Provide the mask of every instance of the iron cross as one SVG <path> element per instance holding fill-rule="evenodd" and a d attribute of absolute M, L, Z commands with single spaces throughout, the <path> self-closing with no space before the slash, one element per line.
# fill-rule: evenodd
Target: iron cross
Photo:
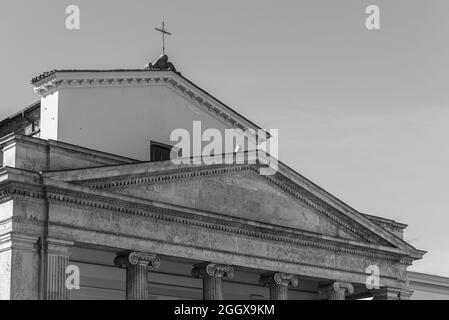
<path fill-rule="evenodd" d="M 166 35 L 170 35 L 172 34 L 165 29 L 165 24 L 166 23 L 162 22 L 162 28 L 155 28 L 155 30 L 161 32 L 162 36 L 163 51 L 163 55 L 165 55 L 165 37 Z"/>

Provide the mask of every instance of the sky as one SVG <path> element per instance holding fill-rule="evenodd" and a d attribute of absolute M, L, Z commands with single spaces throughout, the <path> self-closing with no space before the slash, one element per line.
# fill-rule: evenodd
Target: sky
<path fill-rule="evenodd" d="M 125 1 L 99 0 L 2 0 L 0 6 L 0 65 L 3 75 L 0 79 L 0 87 L 4 90 L 0 103 L 0 118 L 6 117 L 38 99 L 29 82 L 32 77 L 51 69 L 93 68 L 98 69 L 123 68 L 140 68 L 161 54 L 161 37 L 154 29 L 165 19 L 166 27 L 173 35 L 167 39 L 167 55 L 183 75 L 261 127 L 280 130 L 280 160 L 360 212 L 381 216 L 408 224 L 404 238 L 417 248 L 428 251 L 423 260 L 415 262 L 409 270 L 449 276 L 449 199 L 448 192 L 449 170 L 449 40 L 449 0 L 306 0 L 237 0 L 216 1 L 210 0 L 169 1 L 129 0 Z M 380 30 L 368 30 L 365 26 L 365 7 L 376 4 L 380 9 Z M 66 30 L 67 5 L 78 5 L 80 9 L 80 30 Z"/>

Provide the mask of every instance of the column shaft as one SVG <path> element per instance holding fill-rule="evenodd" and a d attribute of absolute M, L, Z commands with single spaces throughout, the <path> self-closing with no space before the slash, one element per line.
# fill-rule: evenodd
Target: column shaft
<path fill-rule="evenodd" d="M 345 291 L 343 290 L 330 290 L 328 294 L 328 300 L 345 300 Z"/>
<path fill-rule="evenodd" d="M 65 272 L 67 267 L 69 264 L 69 258 L 66 256 L 62 256 L 51 254 L 49 254 L 47 260 L 47 300 L 69 300 L 69 293 L 66 284 L 65 285 L 66 276 Z"/>
<path fill-rule="evenodd" d="M 270 296 L 270 300 L 288 300 L 288 286 L 282 285 L 280 285 L 276 283 L 271 283 L 269 287 L 270 293 L 269 291 Z"/>
<path fill-rule="evenodd" d="M 142 265 L 134 265 L 126 268 L 126 300 L 148 300 L 148 266 Z"/>
<path fill-rule="evenodd" d="M 149 265 L 156 268 L 160 266 L 160 260 L 158 255 L 135 252 L 126 252 L 120 254 L 115 258 L 114 262 L 116 266 L 122 267 L 126 267 L 126 300 L 147 300 L 149 292 L 148 289 L 148 279 Z"/>
<path fill-rule="evenodd" d="M 44 246 L 44 257 L 46 266 L 45 273 L 45 286 L 44 297 L 48 300 L 69 300 L 69 291 L 66 282 L 67 277 L 66 270 L 69 265 L 69 247 L 73 245 L 73 242 L 71 242 L 55 239 L 47 239 Z"/>
<path fill-rule="evenodd" d="M 223 281 L 222 277 L 212 276 L 207 275 L 203 277 L 203 299 L 206 300 L 223 300 Z"/>
<path fill-rule="evenodd" d="M 2 237 L 2 241 L 0 253 L 0 300 L 38 300 L 40 297 L 39 293 L 40 269 L 38 268 L 39 258 L 39 240 L 37 236 L 30 236 L 14 232 Z"/>

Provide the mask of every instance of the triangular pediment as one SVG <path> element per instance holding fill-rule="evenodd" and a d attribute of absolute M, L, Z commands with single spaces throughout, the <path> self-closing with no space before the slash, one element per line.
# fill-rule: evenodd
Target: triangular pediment
<path fill-rule="evenodd" d="M 122 166 L 79 170 L 47 174 L 48 178 L 59 179 L 98 191 L 106 191 L 110 193 L 198 210 L 202 212 L 211 212 L 217 215 L 242 219 L 243 223 L 263 223 L 266 227 L 290 229 L 306 235 L 323 239 L 337 239 L 351 243 L 365 243 L 368 247 L 391 248 L 410 255 L 421 255 L 418 251 L 401 239 L 357 212 L 329 197 L 324 190 L 314 191 L 315 186 L 308 181 L 301 181 L 302 177 L 281 164 L 278 173 L 272 176 L 260 175 L 260 165 L 175 165 L 169 161 L 158 163 L 145 163 Z"/>
<path fill-rule="evenodd" d="M 209 170 L 208 174 L 191 176 L 184 178 L 175 178 L 176 174 L 167 180 L 155 180 L 137 184 L 107 188 L 108 191 L 143 199 L 156 201 L 213 213 L 264 223 L 271 225 L 296 229 L 312 234 L 352 240 L 365 241 L 364 239 L 298 199 L 293 197 L 260 175 L 249 167 L 235 167 L 228 170 L 223 168 L 219 169 L 214 173 Z"/>

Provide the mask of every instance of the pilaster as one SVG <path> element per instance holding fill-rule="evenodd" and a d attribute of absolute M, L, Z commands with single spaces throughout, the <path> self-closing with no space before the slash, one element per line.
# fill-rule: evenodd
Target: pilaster
<path fill-rule="evenodd" d="M 38 237 L 13 233 L 9 233 L 0 236 L 0 300 L 35 300 L 39 299 L 39 254 Z"/>
<path fill-rule="evenodd" d="M 66 270 L 69 265 L 69 251 L 71 246 L 73 246 L 73 242 L 50 238 L 46 240 L 44 252 L 45 266 L 46 271 L 45 274 L 45 291 L 44 295 L 46 300 L 69 300 L 69 291 L 66 285 Z"/>

